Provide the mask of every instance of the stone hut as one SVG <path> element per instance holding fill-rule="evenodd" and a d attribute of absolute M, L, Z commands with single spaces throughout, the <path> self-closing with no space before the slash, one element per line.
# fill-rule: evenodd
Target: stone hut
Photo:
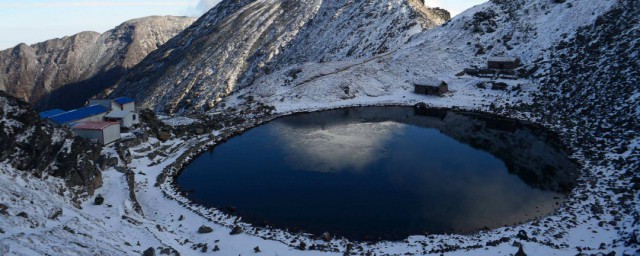
<path fill-rule="evenodd" d="M 445 82 L 441 80 L 423 80 L 415 82 L 414 83 L 415 91 L 413 91 L 417 94 L 433 95 L 438 96 L 442 96 L 448 92 L 448 84 Z"/>
<path fill-rule="evenodd" d="M 507 69 L 514 69 L 518 68 L 521 64 L 521 60 L 519 58 L 511 57 L 493 57 L 488 60 L 487 64 L 487 68 L 490 69 L 498 69 L 502 70 Z"/>

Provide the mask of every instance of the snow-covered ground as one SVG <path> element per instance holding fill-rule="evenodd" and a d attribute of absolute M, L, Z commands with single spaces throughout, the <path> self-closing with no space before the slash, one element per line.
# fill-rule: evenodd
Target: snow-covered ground
<path fill-rule="evenodd" d="M 140 253 L 152 246 L 158 252 L 165 248 L 173 248 L 183 255 L 210 254 L 217 245 L 219 255 L 254 254 L 257 246 L 265 255 L 309 255 L 340 254 L 346 250 L 348 241 L 336 240 L 329 243 L 306 236 L 298 237 L 285 231 L 255 230 L 248 225 L 228 217 L 219 211 L 189 204 L 187 199 L 176 193 L 170 179 L 156 186 L 158 176 L 167 171 L 175 170 L 172 165 L 185 154 L 195 156 L 188 150 L 198 147 L 203 149 L 221 139 L 220 131 L 215 131 L 211 134 L 189 139 L 174 139 L 163 143 L 155 139 L 129 149 L 133 156 L 133 162 L 127 166 L 135 173 L 136 189 L 135 194 L 143 213 L 136 212 L 130 197 L 125 174 L 110 168 L 103 172 L 104 185 L 95 192 L 105 196 L 104 205 L 94 205 L 92 200 L 83 203 L 81 209 L 74 208 L 66 197 L 56 193 L 64 183 L 52 177 L 42 180 L 31 177 L 8 166 L 0 167 L 0 202 L 8 207 L 6 215 L 0 215 L 0 255 L 38 255 L 42 254 L 67 255 L 128 255 Z M 436 235 L 411 237 L 402 242 L 383 242 L 375 244 L 355 244 L 355 252 L 362 253 L 370 251 L 379 255 L 424 254 L 441 250 L 456 249 L 446 255 L 506 255 L 513 254 L 518 250 L 517 243 L 521 243 L 528 255 L 575 255 L 583 249 L 589 253 L 617 251 L 619 255 L 625 251 L 624 247 L 611 247 L 611 241 L 617 238 L 617 228 L 607 224 L 599 226 L 600 219 L 588 218 L 575 220 L 569 214 L 560 213 L 538 221 L 533 221 L 514 227 L 502 228 L 473 235 Z M 386 97 L 369 99 L 361 98 L 339 104 L 285 103 L 278 105 L 278 113 L 286 113 L 363 104 L 410 104 L 424 100 L 435 106 L 455 106 L 471 109 L 483 108 L 502 97 L 507 97 L 507 93 L 488 90 L 482 91 L 452 87 L 454 94 L 445 97 L 415 96 L 408 92 Z M 336 248 L 337 252 L 303 251 L 294 248 L 304 241 L 308 248 L 312 245 L 326 245 L 330 248 Z M 531 241 L 514 238 L 522 230 L 539 241 Z M 163 147 L 166 155 L 149 159 L 150 152 Z M 229 235 L 234 225 L 241 225 L 244 231 L 241 235 Z M 203 225 L 213 228 L 213 233 L 199 234 L 198 228 Z M 581 210 L 575 206 L 565 205 L 560 212 Z M 487 242 L 502 240 L 495 246 L 486 246 Z M 19 212 L 27 212 L 28 218 L 16 216 Z M 58 210 L 62 212 L 57 218 L 51 218 Z M 112 148 L 106 148 L 107 153 L 115 154 Z"/>

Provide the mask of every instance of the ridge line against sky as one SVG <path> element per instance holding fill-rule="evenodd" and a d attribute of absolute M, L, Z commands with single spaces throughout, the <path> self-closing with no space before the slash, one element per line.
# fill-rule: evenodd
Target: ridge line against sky
<path fill-rule="evenodd" d="M 85 31 L 94 31 L 102 33 L 128 20 L 154 15 L 199 16 L 217 4 L 221 0 L 110 0 L 106 1 L 72 0 L 0 0 L 0 50 L 11 48 L 21 43 L 32 44 L 56 38 L 73 35 Z M 440 7 L 448 10 L 455 15 L 473 6 L 489 0 L 425 0 L 426 6 Z"/>

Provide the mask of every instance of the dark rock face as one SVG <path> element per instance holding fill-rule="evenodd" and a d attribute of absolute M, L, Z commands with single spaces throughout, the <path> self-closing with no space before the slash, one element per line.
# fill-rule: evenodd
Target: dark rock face
<path fill-rule="evenodd" d="M 139 115 L 141 122 L 145 123 L 148 128 L 147 132 L 149 136 L 154 137 L 162 141 L 165 141 L 169 139 L 170 135 L 167 131 L 170 127 L 164 124 L 156 115 L 152 110 L 144 109 L 140 111 Z"/>
<path fill-rule="evenodd" d="M 640 30 L 632 18 L 640 15 L 640 1 L 620 1 L 615 8 L 597 18 L 593 26 L 585 26 L 578 31 L 575 37 L 562 42 L 554 49 L 556 53 L 550 65 L 549 75 L 542 81 L 544 85 L 533 100 L 540 103 L 530 106 L 544 114 L 541 118 L 550 123 L 567 123 L 571 120 L 581 120 L 577 126 L 577 133 L 581 137 L 574 143 L 587 151 L 588 156 L 606 153 L 606 149 L 614 144 L 618 148 L 616 154 L 629 150 L 627 143 L 619 143 L 623 141 L 632 141 L 640 131 L 638 89 L 640 78 L 640 41 L 629 39 L 640 37 Z M 619 139 L 610 140 L 605 137 L 614 137 Z"/>
<path fill-rule="evenodd" d="M 27 219 L 28 219 L 28 214 L 25 212 L 21 212 L 19 213 L 15 216 L 21 217 Z"/>
<path fill-rule="evenodd" d="M 102 185 L 101 173 L 96 165 L 100 158 L 101 146 L 92 144 L 76 137 L 71 131 L 65 128 L 54 128 L 45 121 L 40 119 L 37 113 L 33 111 L 27 103 L 8 95 L 5 91 L 0 91 L 0 130 L 5 131 L 0 134 L 0 161 L 5 161 L 18 170 L 28 172 L 37 177 L 42 177 L 46 175 L 50 175 L 64 179 L 68 187 L 78 191 L 73 191 L 75 195 L 84 194 L 93 195 L 94 191 Z"/>
<path fill-rule="evenodd" d="M 130 170 L 125 174 L 128 186 L 129 192 L 129 197 L 132 202 L 133 206 L 133 209 L 139 214 L 143 216 L 144 216 L 144 213 L 141 206 L 138 201 L 135 192 L 135 175 L 133 171 Z"/>
<path fill-rule="evenodd" d="M 517 256 L 527 256 L 527 255 L 524 251 L 522 245 L 520 245 L 518 250 L 516 254 L 514 255 Z"/>
<path fill-rule="evenodd" d="M 235 90 L 250 86 L 256 78 L 287 66 L 309 62 L 320 62 L 346 60 L 369 57 L 395 50 L 408 41 L 411 36 L 421 30 L 440 25 L 451 17 L 444 10 L 427 8 L 420 0 L 387 1 L 289 0 L 278 1 L 225 0 L 212 9 L 191 26 L 148 56 L 127 75 L 113 92 L 112 96 L 126 95 L 138 99 L 142 106 L 168 113 L 183 111 L 208 110 L 217 104 L 221 99 Z"/>
<path fill-rule="evenodd" d="M 94 32 L 83 32 L 72 36 L 50 40 L 29 46 L 25 44 L 21 44 L 11 49 L 0 51 L 0 89 L 28 102 L 40 109 L 56 107 L 63 108 L 72 108 L 83 104 L 86 99 L 99 93 L 104 89 L 116 82 L 127 70 L 135 65 L 151 52 L 185 28 L 193 22 L 193 18 L 164 16 L 154 16 L 128 21 L 111 30 L 101 34 Z"/>

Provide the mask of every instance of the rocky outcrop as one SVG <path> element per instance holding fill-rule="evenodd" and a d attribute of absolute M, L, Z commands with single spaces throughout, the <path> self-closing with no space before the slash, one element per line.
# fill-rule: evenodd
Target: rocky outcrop
<path fill-rule="evenodd" d="M 101 173 L 97 166 L 100 159 L 101 147 L 84 140 L 75 137 L 71 131 L 65 128 L 54 128 L 45 121 L 40 119 L 37 113 L 33 111 L 27 103 L 9 95 L 5 91 L 0 91 L 0 131 L 0 157 L 0 161 L 5 163 L 19 170 L 27 172 L 37 177 L 43 177 L 50 175 L 64 179 L 68 188 L 74 191 L 73 195 L 93 194 L 96 188 L 102 187 L 102 180 Z"/>
<path fill-rule="evenodd" d="M 637 155 L 638 151 L 633 149 L 633 141 L 637 139 L 640 128 L 640 86 L 640 61 L 637 57 L 640 53 L 640 28 L 636 22 L 629 21 L 640 14 L 640 2 L 618 0 L 616 7 L 597 18 L 593 24 L 579 29 L 575 37 L 562 40 L 554 48 L 554 54 L 551 59 L 548 70 L 541 74 L 541 87 L 539 92 L 535 93 L 533 103 L 522 108 L 535 110 L 544 122 L 560 125 L 574 126 L 579 136 L 574 143 L 578 147 L 584 148 L 588 155 L 604 159 L 611 153 L 608 148 L 616 148 L 615 153 Z M 621 168 L 625 165 L 636 164 L 640 160 L 636 157 L 628 162 L 621 162 L 617 168 Z"/>
<path fill-rule="evenodd" d="M 217 104 L 222 98 L 239 89 L 251 85 L 256 78 L 287 66 L 309 62 L 343 61 L 365 58 L 393 51 L 410 40 L 412 35 L 444 23 L 450 16 L 442 9 L 430 9 L 418 0 L 384 0 L 362 1 L 314 0 L 253 1 L 249 0 L 237 1 L 226 0 L 208 12 L 190 27 L 154 52 L 132 70 L 113 92 L 112 96 L 126 95 L 140 100 L 143 106 L 169 113 L 179 111 L 208 110 Z"/>
<path fill-rule="evenodd" d="M 194 19 L 187 17 L 153 16 L 125 22 L 117 27 L 102 34 L 95 32 L 84 32 L 58 39 L 54 39 L 32 45 L 21 44 L 15 47 L 0 52 L 0 89 L 28 102 L 40 109 L 56 107 L 63 108 L 72 108 L 83 104 L 86 99 L 100 92 L 106 87 L 118 80 L 127 70 L 135 65 L 150 53 L 192 23 Z"/>

